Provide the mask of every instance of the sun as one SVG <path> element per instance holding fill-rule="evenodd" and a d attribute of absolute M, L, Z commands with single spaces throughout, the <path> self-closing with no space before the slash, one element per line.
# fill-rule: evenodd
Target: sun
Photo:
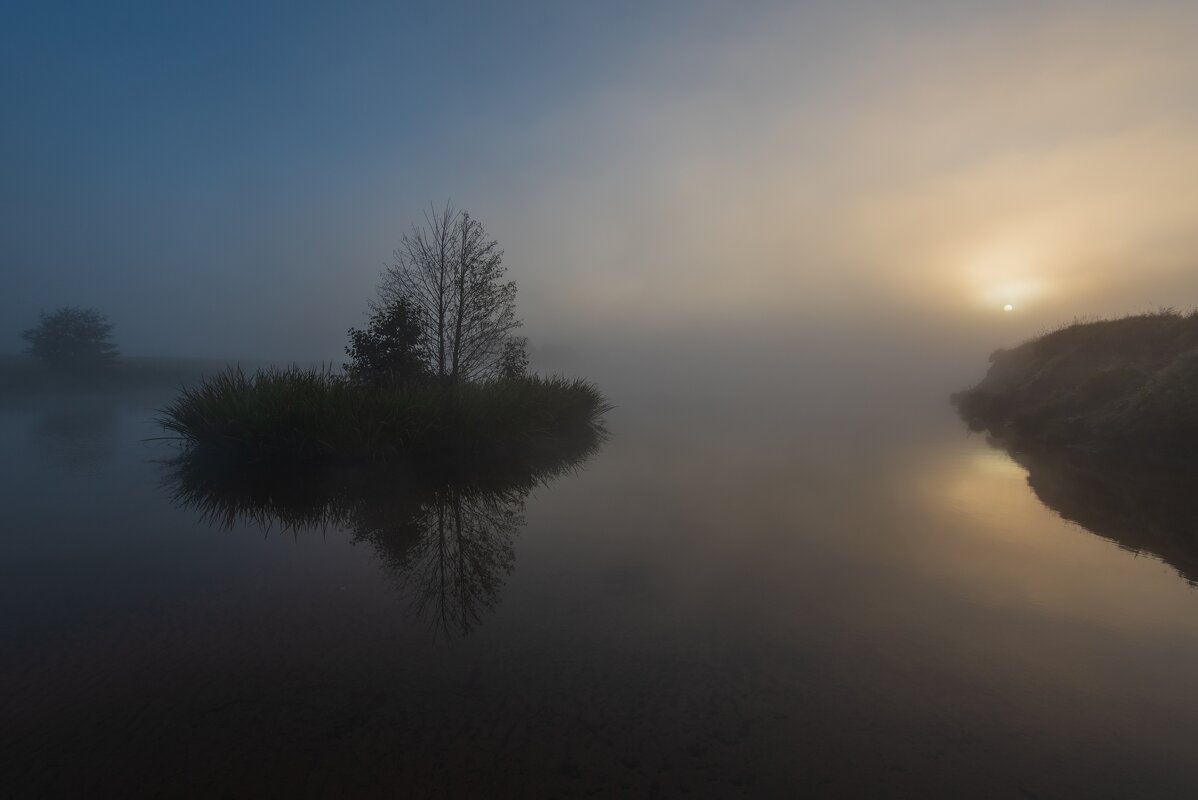
<path fill-rule="evenodd" d="M 1003 306 L 1003 310 L 1006 312 L 1010 312 L 1014 310 L 1014 308 L 1013 304 L 1008 303 Z"/>

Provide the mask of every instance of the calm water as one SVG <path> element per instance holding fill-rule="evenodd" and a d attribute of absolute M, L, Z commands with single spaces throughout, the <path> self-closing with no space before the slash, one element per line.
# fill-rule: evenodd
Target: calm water
<path fill-rule="evenodd" d="M 231 527 L 177 502 L 161 461 L 170 455 L 149 419 L 160 398 L 57 399 L 11 405 L 0 412 L 4 505 L 0 658 L 5 796 L 662 796 L 1193 797 L 1198 791 L 1198 593 L 1178 571 L 1194 576 L 1186 534 L 1188 484 L 1108 482 L 1022 455 L 1026 468 L 964 429 L 939 393 L 875 413 L 728 402 L 694 408 L 667 396 L 640 405 L 617 396 L 610 441 L 577 472 L 539 485 L 526 497 L 464 507 L 473 549 L 421 535 L 428 513 L 456 508 L 423 504 L 424 522 L 397 533 L 367 523 L 295 529 L 239 517 Z M 1100 537 L 1045 506 L 1036 491 L 1096 529 Z M 1154 547 L 1172 563 L 1127 548 Z"/>

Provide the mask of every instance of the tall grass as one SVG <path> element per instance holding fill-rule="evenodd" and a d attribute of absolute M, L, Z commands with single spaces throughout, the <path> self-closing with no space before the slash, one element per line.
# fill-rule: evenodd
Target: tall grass
<path fill-rule="evenodd" d="M 466 458 L 476 462 L 535 457 L 538 451 L 552 451 L 568 440 L 604 435 L 602 416 L 611 407 L 594 385 L 586 381 L 537 376 L 444 386 L 431 383 L 394 388 L 359 385 L 327 370 L 293 368 L 260 370 L 250 375 L 235 367 L 186 389 L 159 414 L 160 425 L 194 451 L 220 454 L 244 461 L 284 459 L 311 462 L 383 462 L 407 459 L 450 462 Z"/>

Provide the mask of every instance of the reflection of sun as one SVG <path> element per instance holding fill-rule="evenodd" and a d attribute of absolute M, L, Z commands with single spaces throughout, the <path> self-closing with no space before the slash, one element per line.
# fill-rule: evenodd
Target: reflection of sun
<path fill-rule="evenodd" d="M 1003 310 L 1007 312 L 1009 312 L 1013 311 L 1014 307 L 1012 304 L 1008 303 L 1003 306 Z"/>

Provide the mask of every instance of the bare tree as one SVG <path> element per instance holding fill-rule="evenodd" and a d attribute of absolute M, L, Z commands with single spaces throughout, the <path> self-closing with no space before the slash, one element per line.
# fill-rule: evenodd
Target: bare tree
<path fill-rule="evenodd" d="M 425 226 L 416 226 L 401 241 L 393 264 L 385 271 L 375 310 L 406 301 L 418 309 L 427 327 L 429 371 L 449 382 L 495 377 L 502 374 L 506 353 L 510 354 L 513 341 L 520 342 L 512 333 L 522 324 L 515 316 L 516 284 L 504 279 L 503 252 L 494 239 L 489 239 L 481 223 L 448 204 L 442 209 L 425 213 Z"/>

